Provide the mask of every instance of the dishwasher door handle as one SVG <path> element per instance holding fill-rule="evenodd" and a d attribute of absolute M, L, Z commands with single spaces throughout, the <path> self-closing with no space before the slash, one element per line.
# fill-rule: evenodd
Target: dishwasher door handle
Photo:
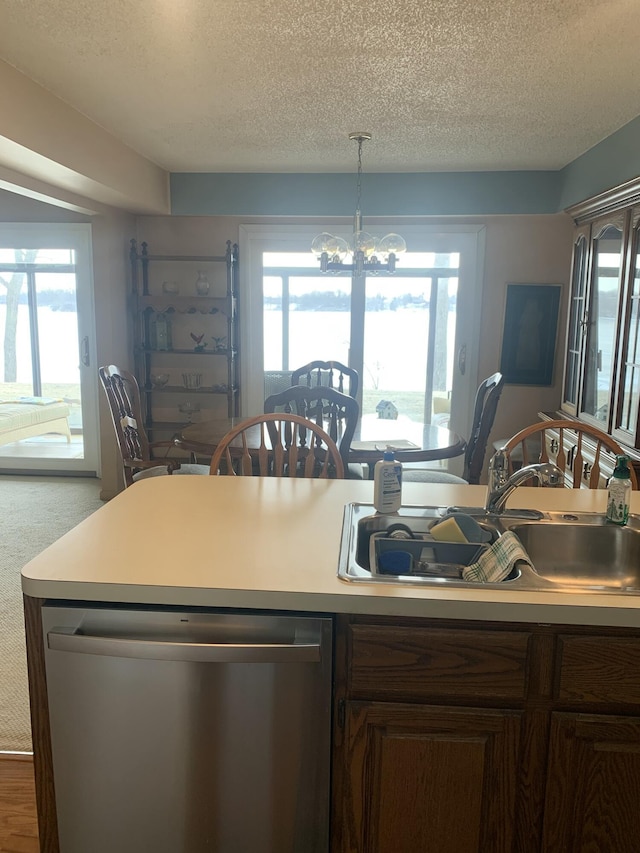
<path fill-rule="evenodd" d="M 320 660 L 320 643 L 283 644 L 275 643 L 255 644 L 233 643 L 211 644 L 96 636 L 60 631 L 50 630 L 47 634 L 48 647 L 53 650 L 76 653 L 126 658 L 192 662 L 251 663 L 316 662 Z"/>

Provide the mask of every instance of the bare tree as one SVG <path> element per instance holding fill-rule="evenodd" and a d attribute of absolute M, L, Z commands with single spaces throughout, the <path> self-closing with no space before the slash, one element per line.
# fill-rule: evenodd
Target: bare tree
<path fill-rule="evenodd" d="M 17 382 L 17 327 L 19 298 L 25 276 L 24 272 L 15 272 L 7 276 L 0 275 L 0 284 L 6 288 L 6 307 L 4 337 L 4 382 Z M 37 250 L 21 250 L 14 250 L 16 264 L 26 264 L 33 263 L 37 255 Z"/>

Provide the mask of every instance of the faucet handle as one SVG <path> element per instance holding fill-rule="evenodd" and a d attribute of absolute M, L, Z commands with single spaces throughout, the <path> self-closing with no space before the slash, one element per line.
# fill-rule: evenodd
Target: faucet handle
<path fill-rule="evenodd" d="M 545 485 L 556 487 L 560 487 L 564 486 L 564 472 L 557 466 L 553 463 L 549 463 L 545 468 L 544 474 L 545 478 Z"/>
<path fill-rule="evenodd" d="M 508 478 L 508 459 L 506 453 L 503 449 L 499 449 L 490 459 L 489 468 L 489 484 L 488 482 L 489 491 L 492 492 L 502 487 L 506 482 Z"/>
<path fill-rule="evenodd" d="M 490 462 L 490 466 L 492 469 L 499 468 L 507 468 L 508 460 L 506 452 L 503 448 L 499 448 L 494 454 L 491 458 Z"/>

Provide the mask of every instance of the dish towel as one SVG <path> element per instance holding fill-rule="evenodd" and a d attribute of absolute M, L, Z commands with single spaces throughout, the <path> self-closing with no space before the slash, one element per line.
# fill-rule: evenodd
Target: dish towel
<path fill-rule="evenodd" d="M 531 560 L 516 535 L 508 530 L 490 547 L 482 555 L 476 562 L 463 569 L 463 580 L 470 582 L 495 583 L 503 581 L 510 573 L 516 562 L 523 561 L 532 566 Z"/>

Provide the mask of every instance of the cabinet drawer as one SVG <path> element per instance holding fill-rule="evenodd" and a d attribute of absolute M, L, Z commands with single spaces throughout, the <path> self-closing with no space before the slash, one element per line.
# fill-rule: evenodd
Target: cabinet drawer
<path fill-rule="evenodd" d="M 640 706 L 640 637 L 602 637 L 560 636 L 559 641 L 559 670 L 557 682 L 557 697 L 560 701 L 575 704 L 620 704 Z"/>
<path fill-rule="evenodd" d="M 482 698 L 517 701 L 524 699 L 526 692 L 528 654 L 530 633 L 526 632 L 494 631 L 365 625 L 351 625 L 350 629 L 351 663 L 348 675 L 348 691 L 352 698 L 375 699 L 404 699 L 415 702 L 440 698 L 475 700 Z"/>

